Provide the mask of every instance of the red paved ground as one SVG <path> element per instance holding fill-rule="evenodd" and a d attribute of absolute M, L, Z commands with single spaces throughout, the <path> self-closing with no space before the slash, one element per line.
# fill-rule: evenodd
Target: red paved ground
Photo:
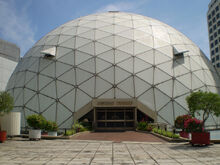
<path fill-rule="evenodd" d="M 125 141 L 129 141 L 146 142 L 167 142 L 149 133 L 145 133 L 132 131 L 126 131 L 124 132 L 92 132 L 84 133 L 77 135 L 76 135 L 71 139 L 78 140 L 104 140 L 118 142 Z"/>

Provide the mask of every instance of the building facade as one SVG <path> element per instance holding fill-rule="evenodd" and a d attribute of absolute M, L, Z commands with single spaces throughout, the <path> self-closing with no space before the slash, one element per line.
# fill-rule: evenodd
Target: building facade
<path fill-rule="evenodd" d="M 207 17 L 208 29 L 209 35 L 210 53 L 210 58 L 214 67 L 216 67 L 217 70 L 220 71 L 220 8 L 220 0 L 211 0 L 208 7 L 209 8 L 207 13 Z"/>
<path fill-rule="evenodd" d="M 7 85 L 7 83 L 16 66 L 19 61 L 20 57 L 20 50 L 16 45 L 5 41 L 0 39 L 0 91 L 4 91 Z"/>
<path fill-rule="evenodd" d="M 134 128 L 137 122 L 144 119 L 150 122 L 156 122 L 168 124 L 173 126 L 175 118 L 180 115 L 187 114 L 189 111 L 185 98 L 193 91 L 204 90 L 219 93 L 220 81 L 219 77 L 215 69 L 207 58 L 203 53 L 194 43 L 181 33 L 173 28 L 157 20 L 137 14 L 118 12 L 109 12 L 90 15 L 73 20 L 62 25 L 50 32 L 37 42 L 25 55 L 19 63 L 9 81 L 6 89 L 14 96 L 15 102 L 14 111 L 18 111 L 22 113 L 22 127 L 26 127 L 26 116 L 37 113 L 41 114 L 50 120 L 56 121 L 60 128 L 70 128 L 75 120 L 84 120 L 90 123 L 96 129 L 129 129 Z M 211 115 L 206 124 L 211 127 L 216 127 L 220 125 L 220 119 Z"/>

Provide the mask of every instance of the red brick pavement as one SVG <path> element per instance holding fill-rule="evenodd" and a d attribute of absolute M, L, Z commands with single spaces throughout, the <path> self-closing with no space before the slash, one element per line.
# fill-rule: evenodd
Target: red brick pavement
<path fill-rule="evenodd" d="M 145 133 L 133 131 L 127 131 L 123 132 L 90 132 L 78 134 L 77 136 L 77 134 L 71 139 L 78 140 L 102 140 L 118 142 L 125 141 L 129 141 L 146 142 L 167 142 L 162 139 L 155 136 L 149 133 Z"/>

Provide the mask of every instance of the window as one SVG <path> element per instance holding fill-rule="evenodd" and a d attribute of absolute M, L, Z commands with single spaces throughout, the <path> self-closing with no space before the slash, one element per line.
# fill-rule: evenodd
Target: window
<path fill-rule="evenodd" d="M 212 11 L 212 16 L 216 15 L 215 14 L 215 10 Z"/>
<path fill-rule="evenodd" d="M 220 43 L 220 39 L 219 37 L 219 41 Z"/>
<path fill-rule="evenodd" d="M 217 65 L 218 69 L 220 67 L 220 63 L 217 63 L 216 67 Z"/>
<path fill-rule="evenodd" d="M 212 63 L 216 62 L 215 61 L 215 58 L 212 58 Z"/>
<path fill-rule="evenodd" d="M 219 55 L 216 56 L 216 61 L 219 60 Z"/>
<path fill-rule="evenodd" d="M 218 20 L 219 16 L 219 13 L 217 13 L 216 17 Z"/>
<path fill-rule="evenodd" d="M 214 30 L 216 30 L 216 23 L 213 27 Z"/>
<path fill-rule="evenodd" d="M 216 12 L 220 9 L 219 8 L 218 6 L 215 8 Z"/>
<path fill-rule="evenodd" d="M 213 42 L 212 44 L 211 42 L 211 48 L 215 47 L 214 46 Z"/>
<path fill-rule="evenodd" d="M 214 35 L 214 37 L 217 37 L 217 32 L 215 32 Z"/>
<path fill-rule="evenodd" d="M 211 35 L 212 31 L 212 28 L 210 28 L 209 32 Z"/>
<path fill-rule="evenodd" d="M 209 23 L 209 27 L 212 26 L 212 22 L 210 21 Z"/>
<path fill-rule="evenodd" d="M 216 22 L 216 18 L 214 17 L 212 21 L 214 24 Z"/>
<path fill-rule="evenodd" d="M 217 53 L 218 52 L 218 48 L 219 47 L 215 48 L 215 52 Z"/>
<path fill-rule="evenodd" d="M 218 29 L 218 34 L 220 34 L 220 29 Z"/>
<path fill-rule="evenodd" d="M 211 14 L 208 15 L 208 20 L 212 19 L 211 18 Z"/>
<path fill-rule="evenodd" d="M 214 55 L 214 50 L 212 50 L 211 53 L 211 55 Z"/>
<path fill-rule="evenodd" d="M 218 43 L 218 40 L 215 40 L 215 45 L 219 44 Z"/>
<path fill-rule="evenodd" d="M 213 36 L 210 36 L 210 40 L 212 41 L 213 40 Z"/>

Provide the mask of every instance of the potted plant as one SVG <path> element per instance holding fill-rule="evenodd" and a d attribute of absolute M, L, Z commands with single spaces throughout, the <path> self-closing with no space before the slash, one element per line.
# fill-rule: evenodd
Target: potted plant
<path fill-rule="evenodd" d="M 0 92 L 0 116 L 2 116 L 6 113 L 8 113 L 13 109 L 14 103 L 13 97 L 11 97 L 11 95 L 9 93 L 5 92 Z M 7 136 L 7 132 L 3 130 L 1 130 L 1 124 L 0 127 L 0 142 L 4 142 L 5 141 Z"/>
<path fill-rule="evenodd" d="M 182 129 L 181 133 L 180 131 L 180 136 L 185 138 L 189 138 L 189 133 L 185 131 L 184 124 L 185 121 L 191 118 L 192 118 L 192 116 L 187 114 L 186 115 L 182 115 L 177 117 L 175 121 L 175 127 L 179 129 Z"/>
<path fill-rule="evenodd" d="M 202 120 L 200 123 L 194 119 L 194 121 L 187 121 L 191 119 L 189 119 L 186 121 L 186 126 L 189 125 L 188 127 L 191 125 L 193 126 L 191 130 L 192 132 L 192 139 L 191 141 L 192 145 L 197 144 L 210 144 L 210 133 L 205 131 L 204 129 L 205 127 L 205 121 L 209 118 L 210 114 L 212 114 L 216 116 L 219 116 L 220 114 L 220 96 L 217 94 L 210 92 L 196 91 L 198 92 L 194 92 L 190 94 L 192 95 L 187 96 L 186 100 L 190 111 L 193 117 L 197 114 L 198 116 L 202 116 Z M 190 124 L 187 124 L 187 123 L 188 122 L 192 123 Z"/>
<path fill-rule="evenodd" d="M 137 126 L 137 130 L 145 131 L 146 130 L 148 125 L 147 122 L 146 122 L 142 120 L 143 121 L 138 122 Z"/>
<path fill-rule="evenodd" d="M 48 135 L 51 136 L 57 136 L 57 133 L 58 127 L 56 122 L 48 121 L 47 120 L 46 127 L 47 132 L 48 130 Z"/>
<path fill-rule="evenodd" d="M 41 138 L 41 129 L 44 129 L 46 124 L 46 120 L 42 115 L 36 114 L 34 114 L 27 117 L 27 122 L 28 124 L 32 129 L 29 130 L 29 139 L 32 140 L 40 140 Z"/>

